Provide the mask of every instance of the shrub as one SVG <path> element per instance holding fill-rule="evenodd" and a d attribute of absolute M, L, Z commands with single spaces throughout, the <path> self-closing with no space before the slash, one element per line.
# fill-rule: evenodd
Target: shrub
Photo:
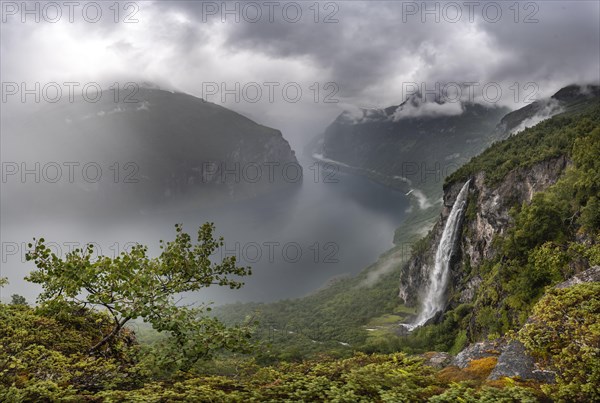
<path fill-rule="evenodd" d="M 587 402 L 600 400 L 600 326 L 598 319 L 600 312 L 600 283 L 577 284 L 565 289 L 553 289 L 535 305 L 531 323 L 527 324 L 519 333 L 519 338 L 533 355 L 544 362 L 548 368 L 557 372 L 557 384 L 545 386 L 548 393 L 563 401 L 576 401 Z"/>

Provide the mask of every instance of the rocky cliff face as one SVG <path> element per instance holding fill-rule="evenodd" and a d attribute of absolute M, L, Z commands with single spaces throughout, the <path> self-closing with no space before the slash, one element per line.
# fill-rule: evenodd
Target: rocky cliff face
<path fill-rule="evenodd" d="M 473 301 L 476 287 L 482 282 L 479 277 L 471 274 L 471 267 L 476 267 L 485 259 L 491 258 L 494 253 L 493 241 L 495 236 L 504 234 L 510 224 L 511 218 L 509 212 L 514 205 L 530 201 L 535 193 L 544 190 L 556 182 L 570 163 L 564 156 L 537 163 L 531 167 L 513 170 L 499 183 L 492 186 L 486 184 L 484 172 L 477 173 L 472 179 L 466 215 L 462 227 L 462 236 L 451 265 L 450 283 L 447 292 L 449 299 L 447 304 L 454 305 Z M 426 247 L 416 253 L 404 268 L 401 275 L 399 291 L 399 297 L 409 306 L 419 305 L 420 293 L 423 289 L 433 265 L 433 261 L 445 223 L 459 191 L 464 183 L 452 183 L 444 190 L 443 205 L 439 220 L 424 241 Z"/>
<path fill-rule="evenodd" d="M 475 176 L 471 201 L 475 205 L 471 207 L 471 211 L 475 213 L 464 227 L 464 237 L 461 245 L 464 255 L 471 267 L 479 265 L 483 259 L 490 259 L 493 253 L 492 242 L 494 235 L 503 235 L 510 222 L 509 210 L 513 205 L 531 201 L 534 194 L 547 188 L 556 182 L 569 163 L 564 156 L 542 162 L 529 168 L 515 170 L 509 173 L 500 184 L 490 187 L 485 184 L 485 176 L 482 172 Z M 457 187 L 453 185 L 448 191 L 448 197 L 453 197 Z"/>

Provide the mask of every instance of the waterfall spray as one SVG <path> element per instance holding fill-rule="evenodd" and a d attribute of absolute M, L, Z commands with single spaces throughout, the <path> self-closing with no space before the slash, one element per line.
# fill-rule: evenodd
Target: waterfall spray
<path fill-rule="evenodd" d="M 431 269 L 429 281 L 424 298 L 422 302 L 422 309 L 414 323 L 406 327 L 411 330 L 424 324 L 438 312 L 444 310 L 445 300 L 445 293 L 448 281 L 450 268 L 450 261 L 454 253 L 461 222 L 467 202 L 467 198 L 470 180 L 464 184 L 459 193 L 449 215 L 445 226 L 436 252 L 435 261 L 435 265 L 432 271 Z"/>

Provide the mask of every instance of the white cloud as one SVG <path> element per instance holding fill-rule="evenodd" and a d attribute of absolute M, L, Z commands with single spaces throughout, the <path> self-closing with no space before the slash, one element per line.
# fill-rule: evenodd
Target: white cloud
<path fill-rule="evenodd" d="M 539 111 L 533 116 L 523 121 L 517 126 L 511 130 L 511 134 L 515 134 L 520 132 L 530 127 L 534 126 L 538 123 L 551 117 L 561 112 L 562 109 L 558 100 L 551 98 L 538 102 L 542 103 Z"/>
<path fill-rule="evenodd" d="M 420 117 L 424 116 L 427 117 L 450 116 L 462 114 L 463 110 L 461 102 L 448 102 L 444 103 L 428 102 L 413 102 L 409 101 L 397 108 L 392 117 L 393 121 L 409 118 Z"/>

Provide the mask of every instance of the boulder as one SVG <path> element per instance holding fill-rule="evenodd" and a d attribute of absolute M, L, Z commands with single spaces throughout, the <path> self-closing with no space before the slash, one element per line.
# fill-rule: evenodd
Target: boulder
<path fill-rule="evenodd" d="M 466 368 L 470 361 L 488 357 L 496 357 L 501 354 L 500 347 L 500 341 L 484 341 L 480 342 L 474 343 L 464 349 L 452 360 L 451 365 L 456 366 L 462 369 Z"/>
<path fill-rule="evenodd" d="M 442 352 L 427 352 L 429 353 L 422 354 L 421 357 L 425 358 L 424 365 L 430 366 L 439 369 L 446 367 L 452 360 L 452 356 L 448 353 Z"/>
<path fill-rule="evenodd" d="M 531 379 L 546 383 L 553 383 L 555 380 L 555 372 L 538 369 L 534 360 L 526 351 L 524 346 L 520 341 L 512 340 L 502 348 L 502 352 L 498 358 L 498 362 L 490 374 L 487 380 L 497 380 L 506 377 L 518 377 L 524 380 Z"/>
<path fill-rule="evenodd" d="M 554 287 L 561 289 L 570 287 L 577 284 L 591 282 L 600 282 L 600 266 L 594 266 L 584 271 L 557 285 Z"/>

